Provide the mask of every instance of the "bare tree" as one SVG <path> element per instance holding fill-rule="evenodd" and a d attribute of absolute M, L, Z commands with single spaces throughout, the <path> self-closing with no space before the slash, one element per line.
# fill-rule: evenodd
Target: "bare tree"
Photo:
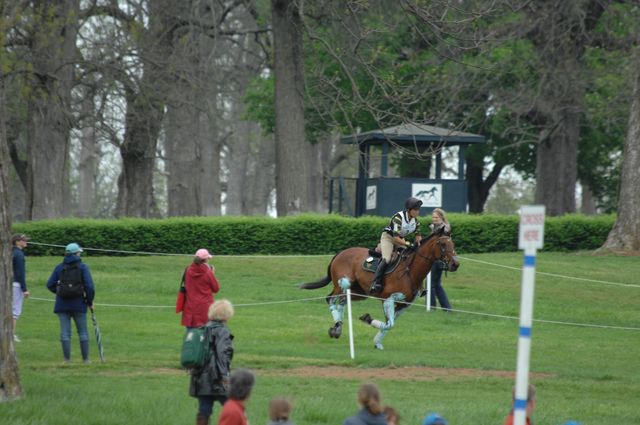
<path fill-rule="evenodd" d="M 94 103 L 92 94 L 89 90 L 85 90 L 83 99 L 81 101 L 81 114 L 84 119 L 83 124 L 80 130 L 80 156 L 78 162 L 79 175 L 78 188 L 78 216 L 83 217 L 89 217 L 93 216 L 93 209 L 96 180 L 99 158 L 99 147 L 97 141 L 94 122 L 95 118 L 94 109 Z"/>
<path fill-rule="evenodd" d="M 13 339 L 12 292 L 12 265 L 10 236 L 11 232 L 11 219 L 9 202 L 8 171 L 11 164 L 9 158 L 6 136 L 6 117 L 4 84 L 5 76 L 0 68 L 0 402 L 22 397 L 22 389 L 19 378 L 17 361 Z M 0 3 L 0 17 L 4 18 L 4 3 Z"/>
<path fill-rule="evenodd" d="M 618 217 L 604 244 L 601 249 L 631 251 L 636 251 L 640 250 L 640 198 L 640 46 L 636 46 L 633 55 L 634 59 L 630 67 L 631 80 L 632 86 L 628 126 L 623 155 L 623 162 L 620 181 L 620 192 L 618 200 Z"/>
<path fill-rule="evenodd" d="M 140 34 L 140 61 L 142 75 L 138 81 L 125 80 L 127 109 L 125 119 L 125 136 L 120 148 L 122 160 L 122 169 L 118 181 L 118 202 L 116 216 L 153 217 L 159 215 L 153 189 L 153 178 L 158 140 L 164 115 L 166 82 L 164 69 L 170 50 L 171 27 L 168 21 L 170 8 L 168 0 L 149 0 L 147 14 L 148 28 Z"/>
<path fill-rule="evenodd" d="M 271 0 L 274 56 L 275 94 L 275 112 L 276 170 L 277 212 L 279 216 L 284 216 L 309 211 L 312 205 L 310 198 L 312 190 L 310 163 L 313 159 L 310 153 L 310 145 L 307 141 L 305 131 L 304 100 L 303 52 L 302 39 L 303 30 L 301 14 L 296 0 Z"/>
<path fill-rule="evenodd" d="M 74 83 L 74 71 L 73 66 L 76 56 L 76 40 L 79 10 L 79 0 L 58 0 L 49 2 L 41 1 L 34 2 L 30 12 L 32 31 L 29 35 L 32 64 L 31 94 L 28 100 L 28 127 L 27 218 L 32 219 L 61 217 L 69 200 L 65 195 L 68 191 L 68 174 L 69 138 L 72 125 L 71 104 L 71 93 Z"/>

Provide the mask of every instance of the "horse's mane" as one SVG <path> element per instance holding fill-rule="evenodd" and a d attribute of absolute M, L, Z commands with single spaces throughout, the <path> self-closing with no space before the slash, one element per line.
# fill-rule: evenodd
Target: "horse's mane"
<path fill-rule="evenodd" d="M 421 239 L 420 244 L 421 245 L 425 244 L 428 241 L 434 238 L 436 238 L 442 236 L 449 236 L 444 230 L 444 228 L 442 228 L 437 232 L 431 233 L 430 235 L 426 237 Z"/>

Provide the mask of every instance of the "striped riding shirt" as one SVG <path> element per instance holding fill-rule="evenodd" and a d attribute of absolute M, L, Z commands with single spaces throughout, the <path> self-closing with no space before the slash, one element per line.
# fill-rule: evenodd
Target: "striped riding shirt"
<path fill-rule="evenodd" d="M 406 210 L 395 213 L 391 219 L 388 225 L 383 230 L 388 233 L 392 236 L 398 236 L 404 238 L 409 234 L 414 233 L 416 235 L 420 235 L 420 222 L 415 218 L 409 218 L 408 214 Z"/>

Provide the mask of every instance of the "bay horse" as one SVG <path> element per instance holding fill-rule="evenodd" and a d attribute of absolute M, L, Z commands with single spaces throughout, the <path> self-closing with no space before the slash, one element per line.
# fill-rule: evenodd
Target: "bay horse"
<path fill-rule="evenodd" d="M 383 350 L 382 341 L 386 334 L 395 325 L 395 320 L 416 297 L 422 286 L 422 282 L 430 271 L 434 262 L 439 260 L 445 263 L 445 270 L 456 271 L 459 266 L 454 244 L 449 235 L 439 232 L 422 239 L 418 245 L 403 250 L 397 267 L 389 266 L 383 280 L 384 286 L 383 291 L 374 297 L 382 300 L 385 322 L 373 319 L 368 313 L 359 318 L 379 330 L 374 339 L 374 347 Z M 351 288 L 353 301 L 364 300 L 368 297 L 374 274 L 363 269 L 363 264 L 370 255 L 368 248 L 352 247 L 344 250 L 335 255 L 328 266 L 327 276 L 319 280 L 300 285 L 300 289 L 318 289 L 333 282 L 333 291 L 326 297 L 334 324 L 329 330 L 329 337 L 339 338 L 342 332 L 342 325 L 346 300 L 346 290 Z"/>

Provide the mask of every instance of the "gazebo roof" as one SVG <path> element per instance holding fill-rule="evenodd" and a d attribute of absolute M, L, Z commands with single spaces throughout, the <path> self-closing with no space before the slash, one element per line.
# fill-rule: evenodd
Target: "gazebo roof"
<path fill-rule="evenodd" d="M 485 143 L 485 137 L 480 135 L 450 129 L 414 123 L 408 123 L 392 127 L 341 137 L 341 143 L 346 144 L 351 144 L 355 143 L 360 144 L 377 145 L 390 141 L 401 145 L 416 144 L 414 143 L 422 144 L 445 143 L 448 145 L 459 145 Z"/>

